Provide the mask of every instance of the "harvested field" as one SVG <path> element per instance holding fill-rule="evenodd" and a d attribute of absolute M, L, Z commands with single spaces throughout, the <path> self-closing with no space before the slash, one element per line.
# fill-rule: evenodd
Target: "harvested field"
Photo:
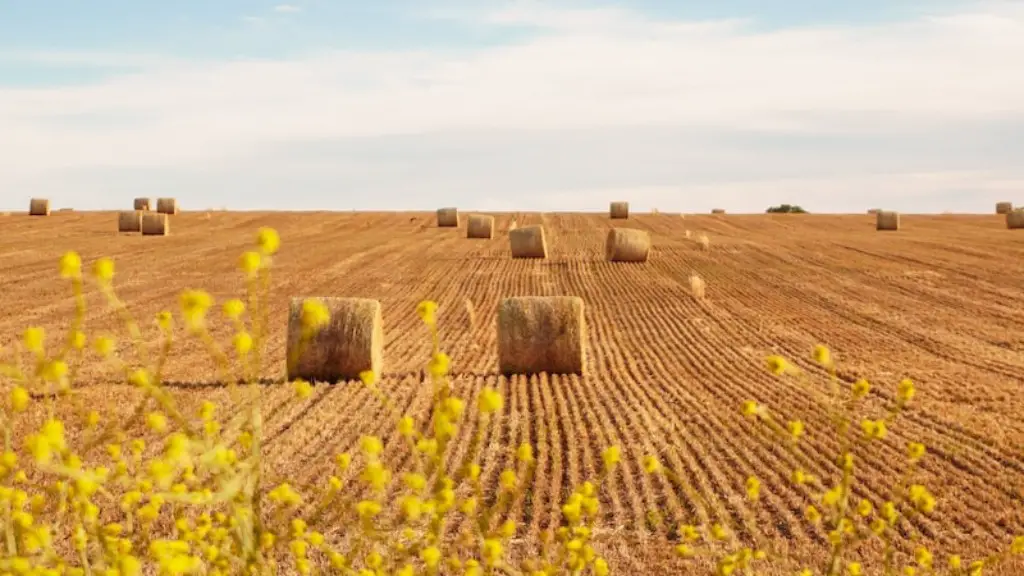
<path fill-rule="evenodd" d="M 118 290 L 151 336 L 151 320 L 162 308 L 177 312 L 177 293 L 186 288 L 205 288 L 220 302 L 244 293 L 237 255 L 250 248 L 258 226 L 273 226 L 283 242 L 275 261 L 268 378 L 283 377 L 289 299 L 298 295 L 378 298 L 383 306 L 385 376 L 381 385 L 403 410 L 425 419 L 432 393 L 421 377 L 431 343 L 413 308 L 426 297 L 438 301 L 442 347 L 453 357 L 453 383 L 458 394 L 471 398 L 484 386 L 495 386 L 506 396 L 503 418 L 484 441 L 483 480 L 493 486 L 520 442 L 533 443 L 539 467 L 532 487 L 508 512 L 525 538 L 559 522 L 558 507 L 574 486 L 597 475 L 605 446 L 621 445 L 624 462 L 602 496 L 605 516 L 594 543 L 619 573 L 665 573 L 685 563 L 672 557 L 667 528 L 648 519 L 652 509 L 671 521 L 688 523 L 717 515 L 769 538 L 793 561 L 765 573 L 784 574 L 827 548 L 824 536 L 800 517 L 811 492 L 791 486 L 787 475 L 796 465 L 834 480 L 836 442 L 814 400 L 826 390 L 825 375 L 807 358 L 814 343 L 831 346 L 845 383 L 864 376 L 875 385 L 868 401 L 878 417 L 900 378 L 913 378 L 919 390 L 911 409 L 872 450 L 858 456 L 861 493 L 880 505 L 901 469 L 907 441 L 921 441 L 928 446 L 921 479 L 939 498 L 934 516 L 913 521 L 940 561 L 952 551 L 971 559 L 1006 546 L 1013 534 L 1024 533 L 1024 303 L 1024 234 L 1007 229 L 1004 216 L 902 216 L 900 234 L 876 234 L 874 216 L 748 215 L 674 217 L 633 213 L 627 227 L 650 231 L 653 257 L 647 264 L 623 266 L 604 261 L 607 228 L 626 224 L 606 215 L 511 213 L 496 216 L 496 230 L 542 224 L 550 246 L 547 260 L 510 259 L 508 242 L 473 242 L 458 228 L 437 228 L 437 213 L 217 213 L 209 218 L 188 211 L 175 216 L 174 235 L 156 241 L 112 231 L 113 212 L 73 212 L 58 220 L 11 216 L 0 230 L 1 346 L 7 347 L 29 324 L 45 326 L 54 346 L 74 307 L 70 291 L 57 277 L 56 261 L 65 250 L 78 249 L 87 268 L 100 255 L 115 258 Z M 263 387 L 269 479 L 320 485 L 332 472 L 331 454 L 356 450 L 360 434 L 378 434 L 386 441 L 388 461 L 401 468 L 411 458 L 380 403 L 361 385 L 320 386 L 300 405 L 287 385 Z M 573 295 L 585 300 L 588 376 L 502 377 L 497 370 L 496 308 L 504 296 Z M 200 343 L 181 338 L 164 375 L 189 410 L 204 400 L 231 403 Z M 739 409 L 750 398 L 806 425 L 811 455 L 797 463 L 786 451 L 756 442 Z M 108 414 L 139 393 L 91 363 L 78 374 L 79 394 Z M 688 480 L 709 504 L 704 508 L 658 477 L 645 476 L 637 462 L 652 453 Z M 810 392 L 766 372 L 763 357 L 777 352 L 818 377 L 822 387 Z M 87 326 L 90 335 L 119 326 L 90 287 Z M 760 504 L 746 502 L 743 481 L 755 473 L 763 484 Z M 451 447 L 457 452 L 467 447 L 474 428 L 467 421 Z M 707 281 L 706 299 L 691 296 L 691 272 Z M 710 237 L 710 250 L 702 250 L 684 231 Z M 231 335 L 217 314 L 215 335 L 226 341 Z"/>

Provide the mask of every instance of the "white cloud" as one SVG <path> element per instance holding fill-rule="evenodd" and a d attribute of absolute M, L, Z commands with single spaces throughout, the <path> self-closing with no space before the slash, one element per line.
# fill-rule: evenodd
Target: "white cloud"
<path fill-rule="evenodd" d="M 685 189 L 703 197 L 720 193 L 734 199 L 730 209 L 742 209 L 744 189 L 752 193 L 750 210 L 760 210 L 771 186 L 818 194 L 821 207 L 844 204 L 840 197 L 863 186 L 927 196 L 960 189 L 982 195 L 1003 193 L 1003 183 L 1024 178 L 1024 152 L 986 149 L 992 142 L 1011 142 L 1009 128 L 1021 142 L 1024 113 L 1024 8 L 1014 3 L 988 3 L 956 13 L 909 22 L 857 26 L 754 31 L 739 21 L 699 23 L 649 21 L 634 13 L 613 10 L 565 11 L 520 4 L 480 16 L 482 23 L 541 25 L 546 33 L 515 45 L 477 49 L 376 52 L 338 51 L 287 61 L 161 62 L 143 72 L 90 86 L 0 91 L 0 190 L 16 185 L 72 198 L 86 171 L 105 182 L 149 171 L 170 182 L 175 169 L 187 174 L 228 166 L 249 183 L 303 181 L 306 189 L 349 189 L 348 182 L 359 181 L 359 195 L 391 194 L 391 179 L 366 168 L 318 165 L 316 183 L 306 171 L 303 142 L 370 143 L 390 169 L 407 174 L 409 199 L 421 187 L 442 195 L 463 180 L 459 158 L 491 146 L 508 155 L 508 165 L 489 177 L 515 181 L 522 171 L 537 174 L 529 190 L 548 208 L 535 182 L 568 182 L 545 187 L 546 198 L 636 190 Z M 686 158 L 700 158 L 703 143 L 689 138 L 664 151 L 656 139 L 639 138 L 636 148 L 605 155 L 593 143 L 646 125 L 675 133 L 728 134 L 741 130 L 743 143 L 715 145 L 716 162 L 731 169 L 698 186 L 672 166 Z M 422 150 L 401 155 L 400 135 L 431 134 L 435 157 L 454 136 L 469 131 L 476 133 L 477 145 L 434 160 L 449 167 L 449 173 L 424 164 Z M 505 144 L 525 133 L 543 134 L 543 144 L 556 158 L 574 144 L 595 155 L 563 163 L 536 154 L 536 137 L 519 147 Z M 775 139 L 817 135 L 849 142 L 841 148 L 807 146 L 788 154 Z M 928 159 L 901 145 L 912 132 L 917 147 L 940 135 L 955 140 Z M 305 201 L 327 207 L 348 207 L 353 200 L 329 193 Z M 596 165 L 615 167 L 616 176 L 603 182 L 582 177 Z M 839 172 L 802 178 L 818 166 L 837 164 L 836 154 L 844 154 Z M 224 193 L 221 185 L 194 192 L 202 199 Z M 590 140 L 579 143 L 576 130 L 587 130 Z M 180 176 L 201 188 L 202 179 Z M 860 156 L 876 159 L 858 166 Z"/>
<path fill-rule="evenodd" d="M 288 4 L 282 4 L 274 6 L 274 11 L 280 13 L 296 13 L 301 11 L 301 8 L 299 6 Z"/>

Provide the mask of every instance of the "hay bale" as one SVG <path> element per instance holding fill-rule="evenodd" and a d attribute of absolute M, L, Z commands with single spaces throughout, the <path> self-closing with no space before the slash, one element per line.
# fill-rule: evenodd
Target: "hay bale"
<path fill-rule="evenodd" d="M 996 205 L 996 214 L 1008 214 L 1012 212 L 1014 208 L 1012 202 L 998 202 Z"/>
<path fill-rule="evenodd" d="M 467 238 L 476 238 L 489 239 L 493 238 L 494 226 L 494 217 L 489 215 L 472 214 L 468 217 L 467 224 Z"/>
<path fill-rule="evenodd" d="M 446 208 L 441 208 L 437 210 L 437 223 L 438 227 L 459 227 L 459 217 L 457 208 L 451 207 Z"/>
<path fill-rule="evenodd" d="M 586 331 L 583 300 L 579 297 L 567 296 L 540 297 L 538 296 L 505 298 L 498 307 L 498 346 L 499 370 L 504 374 L 534 374 L 544 372 L 551 374 L 584 374 L 586 359 L 585 341 Z"/>
<path fill-rule="evenodd" d="M 330 321 L 304 345 L 298 358 L 288 364 L 287 374 L 288 380 L 303 379 L 308 381 L 335 382 L 358 379 L 361 372 L 369 370 L 380 376 L 383 366 L 383 330 L 381 304 L 376 299 L 328 297 L 320 299 L 331 313 Z M 292 350 L 300 340 L 302 305 L 305 298 L 292 298 L 290 305 L 286 350 Z"/>
<path fill-rule="evenodd" d="M 726 213 L 725 209 L 715 208 L 717 209 L 712 209 L 711 213 L 714 214 L 724 214 Z"/>
<path fill-rule="evenodd" d="M 1006 214 L 1007 229 L 1024 229 L 1024 209 L 1018 209 L 1013 210 Z"/>
<path fill-rule="evenodd" d="M 146 211 L 150 210 L 150 198 L 135 198 L 133 202 L 133 209 L 139 211 Z"/>
<path fill-rule="evenodd" d="M 141 231 L 142 235 L 159 235 L 164 236 L 169 235 L 169 219 L 167 214 L 156 212 L 141 212 Z"/>
<path fill-rule="evenodd" d="M 178 203 L 175 198 L 159 198 L 157 201 L 157 213 L 176 215 L 179 211 Z"/>
<path fill-rule="evenodd" d="M 899 230 L 900 226 L 900 217 L 899 212 L 879 210 L 876 215 L 876 230 L 883 231 L 881 230 L 894 231 Z"/>
<path fill-rule="evenodd" d="M 134 210 L 130 211 L 121 211 L 118 215 L 118 232 L 140 232 L 142 229 L 143 211 L 139 210 Z"/>
<path fill-rule="evenodd" d="M 610 202 L 610 218 L 615 219 L 628 219 L 629 215 L 629 202 Z"/>
<path fill-rule="evenodd" d="M 547 245 L 543 226 L 537 225 L 532 225 L 509 231 L 509 236 L 512 258 L 547 258 Z"/>
<path fill-rule="evenodd" d="M 880 209 L 874 208 L 873 209 L 869 209 L 867 212 L 867 214 L 872 215 L 877 215 L 880 211 Z"/>
<path fill-rule="evenodd" d="M 650 253 L 651 243 L 650 234 L 644 230 L 620 228 L 613 228 L 608 231 L 606 242 L 606 257 L 609 262 L 646 262 Z"/>
<path fill-rule="evenodd" d="M 46 216 L 50 215 L 50 203 L 48 199 L 38 198 L 33 198 L 30 200 L 29 215 L 38 216 Z"/>

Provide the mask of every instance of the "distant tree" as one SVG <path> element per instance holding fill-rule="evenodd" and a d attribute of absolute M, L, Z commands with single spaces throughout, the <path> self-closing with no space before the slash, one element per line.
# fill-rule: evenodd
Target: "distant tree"
<path fill-rule="evenodd" d="M 766 210 L 766 213 L 798 213 L 803 214 L 808 213 L 803 208 L 797 205 L 781 204 L 781 205 L 770 207 Z"/>

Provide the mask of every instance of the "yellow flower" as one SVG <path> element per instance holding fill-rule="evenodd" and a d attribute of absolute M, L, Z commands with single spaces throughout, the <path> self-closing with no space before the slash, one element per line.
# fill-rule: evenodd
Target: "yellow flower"
<path fill-rule="evenodd" d="M 517 459 L 521 462 L 528 464 L 534 462 L 533 450 L 531 445 L 527 443 L 521 443 L 517 450 Z"/>
<path fill-rule="evenodd" d="M 908 458 L 911 463 L 916 463 L 923 457 L 926 452 L 926 448 L 924 444 L 919 443 L 915 442 L 908 443 Z"/>
<path fill-rule="evenodd" d="M 253 338 L 248 332 L 242 331 L 235 334 L 233 338 L 233 345 L 236 351 L 239 356 L 244 356 L 248 355 L 252 348 L 253 344 Z"/>
<path fill-rule="evenodd" d="M 61 381 L 66 375 L 68 371 L 68 367 L 66 363 L 58 360 L 47 362 L 44 366 L 41 375 L 45 381 L 56 383 Z"/>
<path fill-rule="evenodd" d="M 205 328 L 205 316 L 213 301 L 210 295 L 204 291 L 198 290 L 187 290 L 181 294 L 180 299 L 181 311 L 188 329 L 193 332 L 198 332 Z"/>
<path fill-rule="evenodd" d="M 330 319 L 330 312 L 325 304 L 319 299 L 310 298 L 303 300 L 300 317 L 300 322 L 303 330 L 308 334 L 314 334 L 329 323 Z"/>
<path fill-rule="evenodd" d="M 441 558 L 441 553 L 439 549 L 433 546 L 430 546 L 423 549 L 420 554 L 421 559 L 428 568 L 436 568 Z"/>
<path fill-rule="evenodd" d="M 27 407 L 30 401 L 30 397 L 28 392 L 23 386 L 14 386 L 10 393 L 10 402 L 12 409 L 16 412 L 22 412 L 27 409 Z"/>
<path fill-rule="evenodd" d="M 752 419 L 759 415 L 760 411 L 761 411 L 759 406 L 756 401 L 748 400 L 743 403 L 742 410 L 743 415 L 748 418 Z"/>
<path fill-rule="evenodd" d="M 931 569 L 933 562 L 933 555 L 926 547 L 918 547 L 915 551 L 915 560 L 919 566 L 926 569 Z"/>
<path fill-rule="evenodd" d="M 62 278 L 69 279 L 77 279 L 81 277 L 81 259 L 77 252 L 71 251 L 67 251 L 61 258 L 59 262 L 59 271 Z"/>
<path fill-rule="evenodd" d="M 857 562 L 852 562 L 847 565 L 847 571 L 850 576 L 862 576 L 863 573 L 861 564 Z"/>
<path fill-rule="evenodd" d="M 173 325 L 173 318 L 170 312 L 166 311 L 161 311 L 156 315 L 155 319 L 158 326 L 161 330 L 165 332 L 169 332 Z"/>
<path fill-rule="evenodd" d="M 787 428 L 789 432 L 791 437 L 794 442 L 804 435 L 805 427 L 802 421 L 791 421 L 787 423 Z"/>
<path fill-rule="evenodd" d="M 865 437 L 869 439 L 883 439 L 887 433 L 886 425 L 884 420 L 873 420 L 865 419 L 860 423 Z"/>
<path fill-rule="evenodd" d="M 403 416 L 399 421 L 398 426 L 398 430 L 401 436 L 406 437 L 412 437 L 415 433 L 415 423 L 412 417 L 408 416 Z"/>
<path fill-rule="evenodd" d="M 257 243 L 262 254 L 267 255 L 273 255 L 278 251 L 280 243 L 279 235 L 275 229 L 268 227 L 262 227 L 258 230 L 257 239 Z"/>
<path fill-rule="evenodd" d="M 223 314 L 228 318 L 232 320 L 238 320 L 245 311 L 245 304 L 241 300 L 236 298 L 237 299 L 231 299 L 225 302 L 222 307 Z"/>
<path fill-rule="evenodd" d="M 1020 536 L 1015 536 L 1012 541 L 1010 548 L 1011 554 L 1017 555 L 1024 554 L 1024 537 Z"/>
<path fill-rule="evenodd" d="M 658 459 L 654 456 L 649 455 L 644 458 L 642 463 L 644 469 L 646 473 L 651 474 L 659 472 L 662 468 L 661 464 Z"/>
<path fill-rule="evenodd" d="M 165 416 L 159 412 L 152 412 L 147 415 L 146 421 L 149 428 L 157 432 L 164 432 L 167 427 L 167 421 Z"/>
<path fill-rule="evenodd" d="M 761 485 L 759 480 L 756 477 L 752 476 L 747 478 L 745 486 L 748 497 L 751 500 L 757 500 L 759 497 Z"/>
<path fill-rule="evenodd" d="M 348 469 L 351 463 L 351 454 L 347 453 L 340 453 L 335 456 L 335 462 L 339 469 L 339 470 L 344 471 Z"/>
<path fill-rule="evenodd" d="M 239 267 L 247 276 L 252 277 L 259 269 L 261 265 L 261 256 L 259 252 L 247 251 L 241 255 L 239 262 Z"/>
<path fill-rule="evenodd" d="M 857 507 L 857 511 L 860 516 L 865 517 L 869 516 L 873 510 L 873 506 L 871 502 L 866 499 L 862 499 L 859 503 Z"/>
<path fill-rule="evenodd" d="M 819 364 L 826 367 L 832 367 L 832 360 L 830 350 L 823 345 L 818 344 L 814 348 L 812 354 L 813 359 Z"/>
<path fill-rule="evenodd" d="M 960 570 L 962 565 L 962 560 L 960 556 L 955 554 L 948 557 L 948 565 L 951 570 Z"/>
<path fill-rule="evenodd" d="M 859 379 L 851 385 L 851 391 L 855 399 L 860 399 L 866 396 L 870 391 L 871 385 L 867 380 L 863 379 Z"/>
<path fill-rule="evenodd" d="M 23 343 L 28 351 L 36 354 L 40 354 L 44 351 L 45 333 L 44 329 L 40 327 L 30 327 L 23 332 Z"/>
<path fill-rule="evenodd" d="M 821 519 L 821 515 L 817 508 L 812 505 L 806 508 L 805 512 L 805 516 L 808 521 L 816 525 Z"/>
<path fill-rule="evenodd" d="M 71 344 L 74 349 L 78 350 L 82 350 L 85 346 L 87 341 L 86 336 L 83 332 L 76 330 L 71 335 Z"/>
<path fill-rule="evenodd" d="M 417 305 L 416 312 L 423 322 L 430 326 L 436 325 L 436 313 L 438 306 L 436 302 L 430 301 L 422 301 Z"/>
<path fill-rule="evenodd" d="M 765 360 L 769 371 L 778 376 L 790 371 L 790 365 L 783 357 L 776 355 L 770 355 Z"/>
<path fill-rule="evenodd" d="M 621 456 L 619 446 L 610 446 L 603 451 L 602 456 L 603 463 L 606 470 L 611 471 L 620 461 Z"/>
<path fill-rule="evenodd" d="M 440 378 L 447 374 L 450 368 L 450 359 L 448 355 L 441 352 L 439 352 L 433 355 L 427 366 L 427 371 L 433 378 Z"/>
<path fill-rule="evenodd" d="M 99 259 L 94 263 L 92 271 L 94 278 L 99 282 L 105 284 L 109 283 L 112 281 L 115 271 L 114 263 L 112 259 L 105 257 Z"/>
<path fill-rule="evenodd" d="M 488 566 L 496 566 L 500 561 L 504 553 L 502 543 L 495 539 L 486 539 L 483 543 L 481 553 L 484 563 Z"/>
<path fill-rule="evenodd" d="M 515 489 L 517 479 L 514 471 L 506 469 L 500 474 L 500 484 L 502 489 L 510 492 Z"/>
<path fill-rule="evenodd" d="M 803 485 L 807 480 L 807 476 L 805 472 L 801 469 L 795 469 L 792 473 L 791 478 L 794 483 L 798 485 Z"/>
<path fill-rule="evenodd" d="M 490 387 L 485 387 L 481 392 L 479 398 L 479 411 L 484 414 L 488 414 L 497 412 L 501 410 L 503 405 L 503 399 L 500 393 Z"/>
<path fill-rule="evenodd" d="M 907 403 L 912 399 L 915 394 L 915 387 L 913 383 L 910 379 L 903 379 L 898 386 L 898 399 L 901 404 Z"/>
<path fill-rule="evenodd" d="M 360 440 L 360 447 L 366 456 L 372 458 L 378 456 L 383 450 L 383 445 L 381 439 L 375 436 L 363 436 Z"/>

